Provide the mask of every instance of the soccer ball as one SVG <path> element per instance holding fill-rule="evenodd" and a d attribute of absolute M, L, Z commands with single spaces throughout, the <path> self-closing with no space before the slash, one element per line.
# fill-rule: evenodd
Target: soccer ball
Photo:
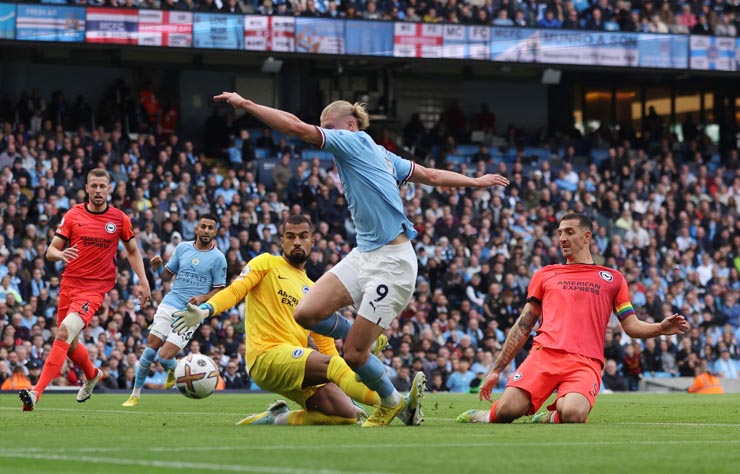
<path fill-rule="evenodd" d="M 211 395 L 215 390 L 219 376 L 219 371 L 214 362 L 208 357 L 201 354 L 192 354 L 179 360 L 178 364 L 175 370 L 175 375 L 176 385 L 179 391 L 188 398 L 197 399 L 202 399 Z"/>

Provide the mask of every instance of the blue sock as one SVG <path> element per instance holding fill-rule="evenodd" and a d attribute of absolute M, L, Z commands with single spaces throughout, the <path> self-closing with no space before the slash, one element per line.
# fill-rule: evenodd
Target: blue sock
<path fill-rule="evenodd" d="M 168 359 L 164 359 L 160 357 L 158 359 L 161 365 L 167 370 L 173 370 L 176 368 L 177 364 L 177 360 L 174 358 Z"/>
<path fill-rule="evenodd" d="M 147 347 L 143 353 L 138 365 L 135 378 L 134 388 L 139 390 L 143 387 L 145 380 L 147 377 L 152 364 L 154 361 L 157 353 L 153 348 Z"/>
<path fill-rule="evenodd" d="M 336 312 L 322 320 L 318 323 L 308 328 L 316 333 L 335 339 L 345 339 L 350 329 L 352 326 L 352 322 L 340 315 L 340 314 Z"/>
<path fill-rule="evenodd" d="M 361 367 L 356 370 L 356 372 L 362 382 L 370 389 L 376 391 L 381 398 L 387 397 L 393 393 L 395 389 L 385 371 L 384 364 L 375 356 L 370 354 L 368 361 Z"/>

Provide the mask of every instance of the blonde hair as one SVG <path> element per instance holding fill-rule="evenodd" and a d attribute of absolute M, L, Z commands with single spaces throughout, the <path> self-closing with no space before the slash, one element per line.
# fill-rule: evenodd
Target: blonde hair
<path fill-rule="evenodd" d="M 321 120 L 323 121 L 324 117 L 329 114 L 335 114 L 341 116 L 352 116 L 356 119 L 358 128 L 360 130 L 365 130 L 369 125 L 369 116 L 366 110 L 367 104 L 356 102 L 352 105 L 349 101 L 339 100 L 331 103 L 325 107 L 321 114 Z"/>

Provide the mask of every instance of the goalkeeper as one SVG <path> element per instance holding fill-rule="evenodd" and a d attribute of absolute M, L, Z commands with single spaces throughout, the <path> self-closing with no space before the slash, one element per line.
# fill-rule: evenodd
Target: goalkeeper
<path fill-rule="evenodd" d="M 283 256 L 274 256 L 266 253 L 252 259 L 233 282 L 199 307 L 189 304 L 187 310 L 175 313 L 173 331 L 181 333 L 197 325 L 204 319 L 227 310 L 246 298 L 246 361 L 250 376 L 262 389 L 270 391 L 292 400 L 301 406 L 301 410 L 290 411 L 286 402 L 281 400 L 275 402 L 266 411 L 246 417 L 236 424 L 340 425 L 356 423 L 358 415 L 365 413 L 349 399 L 368 405 L 379 404 L 378 394 L 356 380 L 355 374 L 339 355 L 332 338 L 315 334 L 297 324 L 293 316 L 294 308 L 313 284 L 303 269 L 313 244 L 313 226 L 307 218 L 301 215 L 291 215 L 280 225 Z M 308 348 L 311 336 L 318 350 Z"/>

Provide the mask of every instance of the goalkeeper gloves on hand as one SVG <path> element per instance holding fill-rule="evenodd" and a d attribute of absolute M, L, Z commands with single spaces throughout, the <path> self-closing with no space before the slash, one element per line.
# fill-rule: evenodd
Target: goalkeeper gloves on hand
<path fill-rule="evenodd" d="M 181 336 L 189 330 L 196 328 L 202 321 L 211 316 L 214 310 L 211 304 L 203 303 L 199 306 L 196 306 L 190 303 L 186 303 L 186 310 L 178 311 L 173 314 L 175 318 L 171 325 L 172 331 Z"/>

